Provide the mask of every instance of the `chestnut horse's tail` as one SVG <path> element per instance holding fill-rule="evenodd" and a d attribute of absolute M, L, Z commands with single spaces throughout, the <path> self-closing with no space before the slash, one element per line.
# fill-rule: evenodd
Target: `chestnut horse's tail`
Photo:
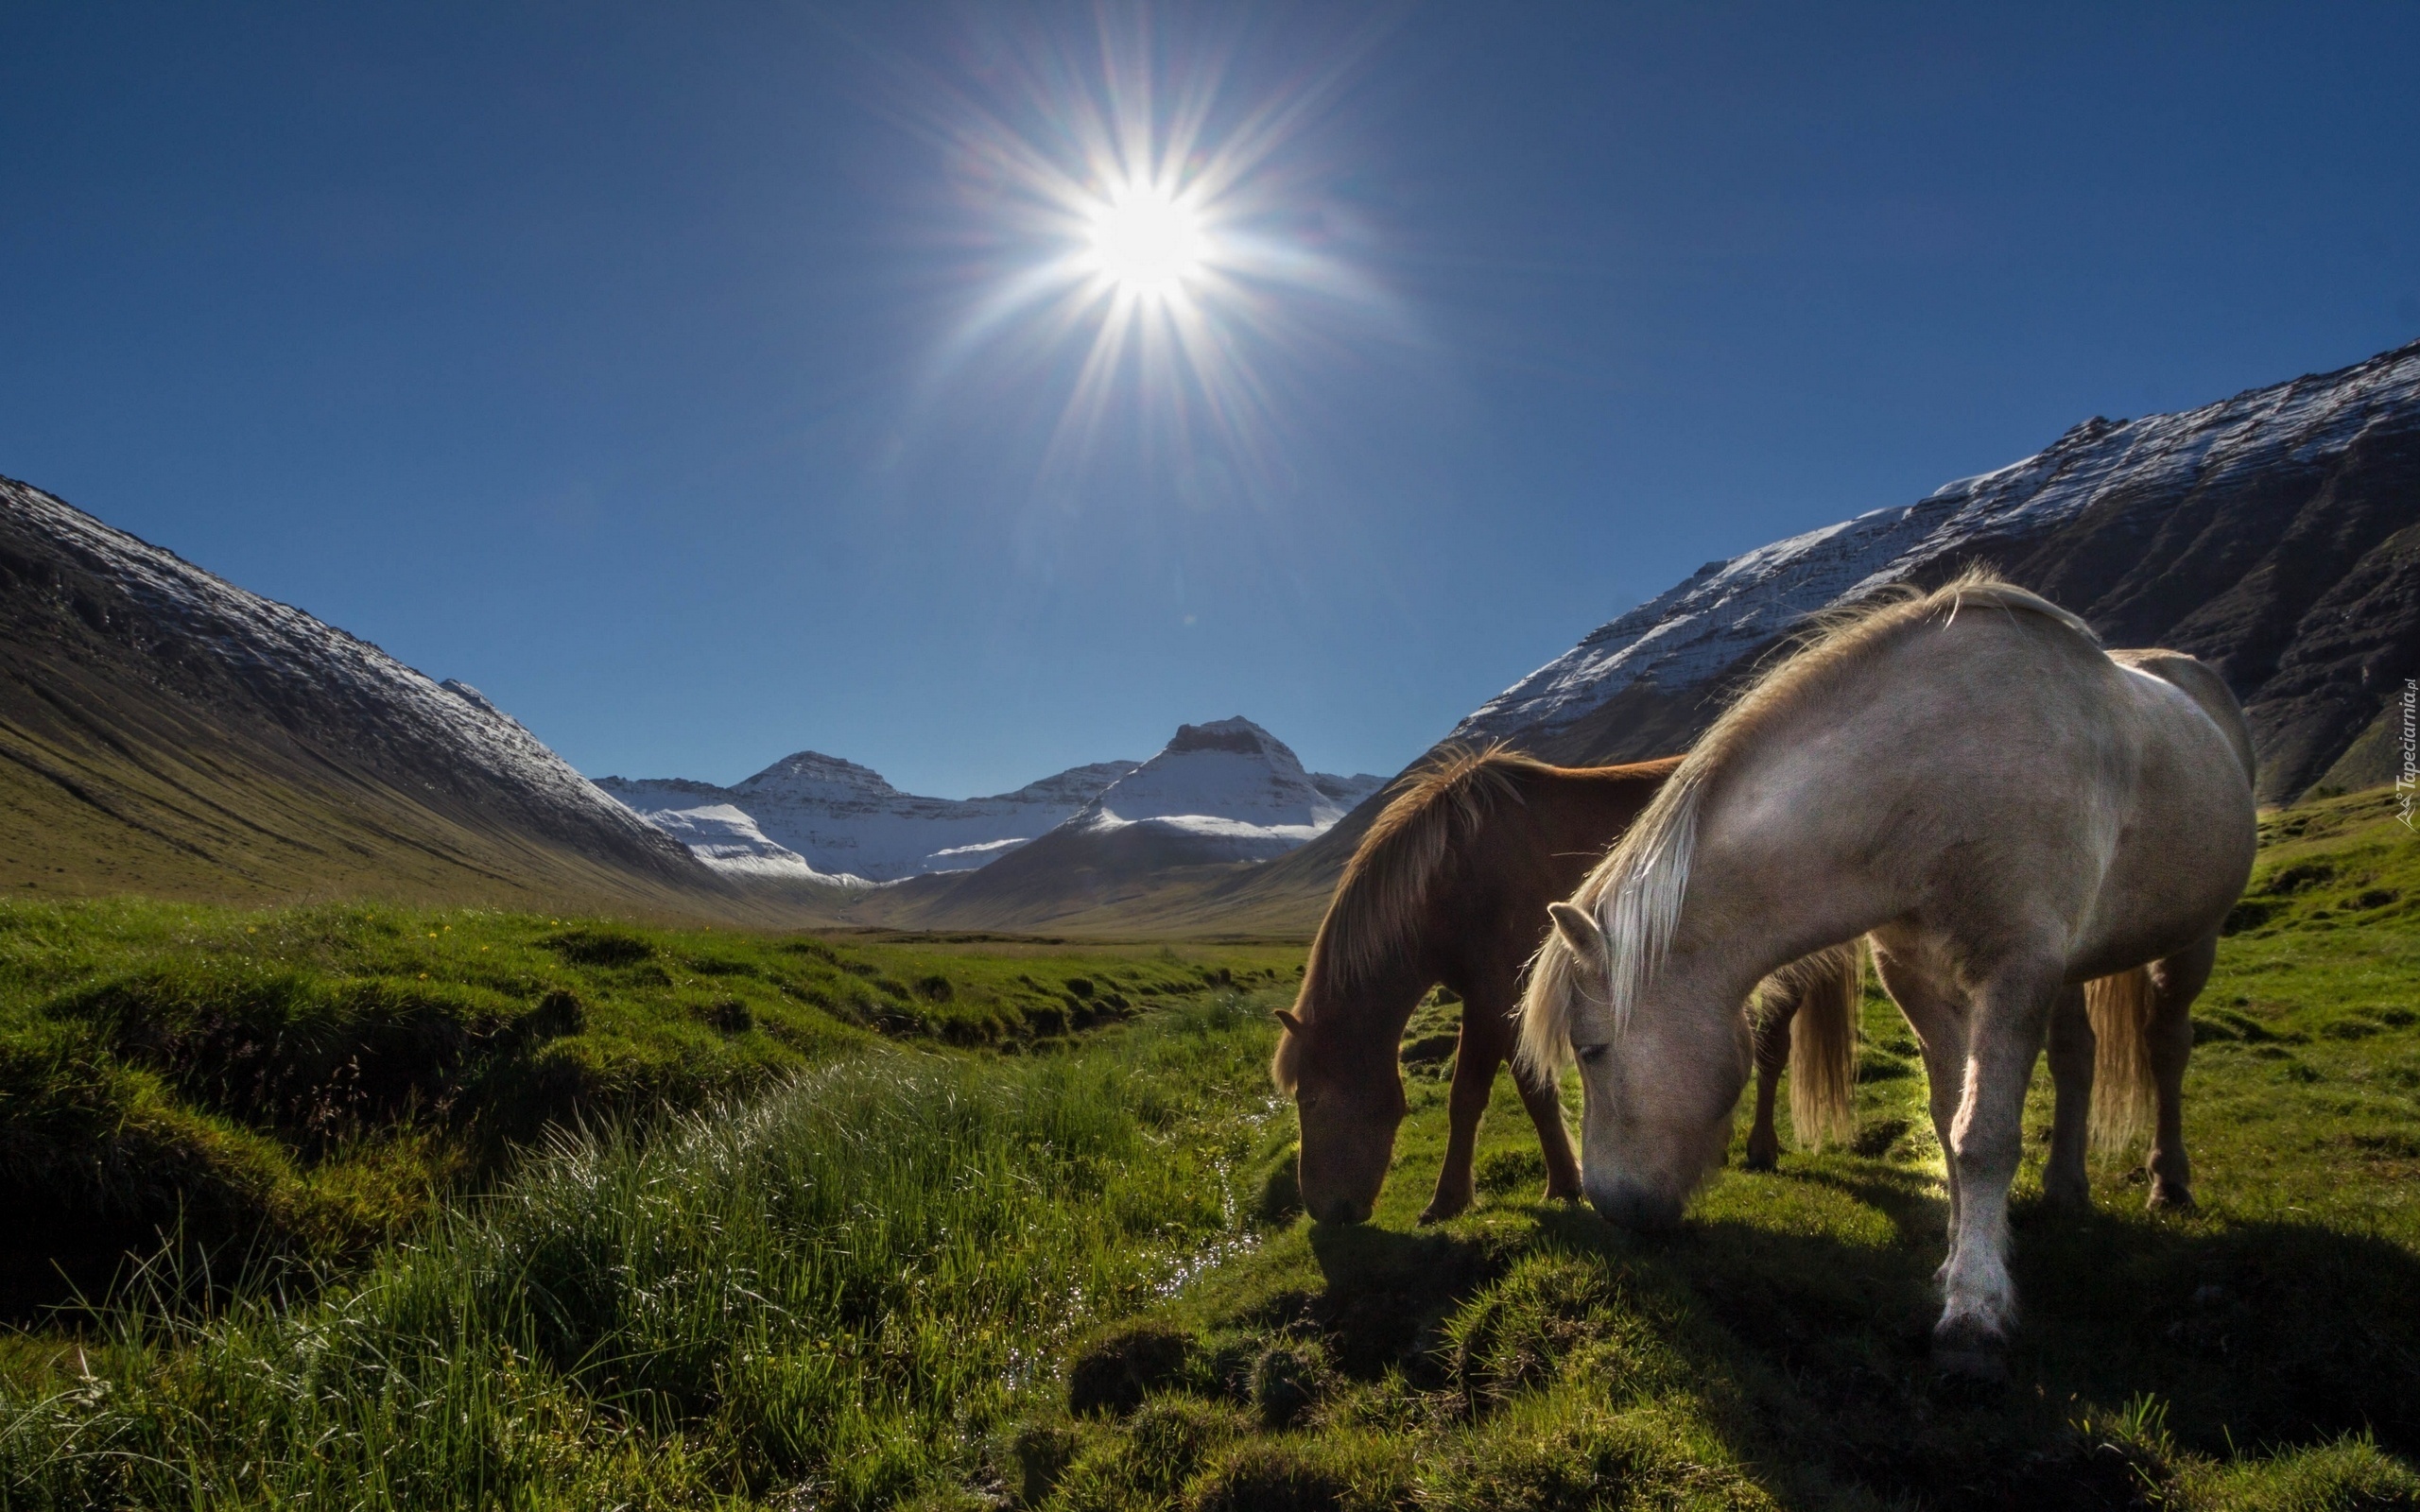
<path fill-rule="evenodd" d="M 1858 941 L 1853 940 L 1806 956 L 1767 979 L 1763 1012 L 1794 1014 L 1790 1036 L 1789 1092 L 1791 1124 L 1802 1145 L 1812 1150 L 1831 1142 L 1846 1143 L 1856 1132 L 1855 1078 L 1863 983 L 1863 954 Z"/>
<path fill-rule="evenodd" d="M 2096 1040 L 2094 1078 L 2089 1119 L 2091 1143 L 2103 1153 L 2121 1152 L 2132 1144 L 2151 1119 L 2155 1106 L 2156 1089 L 2148 1038 L 2157 1000 L 2149 967 L 2138 967 L 2088 982 L 2084 989 L 2087 1013 Z"/>

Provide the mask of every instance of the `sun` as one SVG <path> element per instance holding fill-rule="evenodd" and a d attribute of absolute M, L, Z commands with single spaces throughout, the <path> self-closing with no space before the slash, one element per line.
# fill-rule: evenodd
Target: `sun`
<path fill-rule="evenodd" d="M 1072 498 L 1093 462 L 1126 455 L 1127 442 L 1105 429 L 1113 420 L 1134 421 L 1133 438 L 1170 482 L 1202 496 L 1232 487 L 1272 493 L 1295 488 L 1292 468 L 1277 454 L 1315 363 L 1369 338 L 1403 340 L 1408 331 L 1396 301 L 1348 252 L 1373 243 L 1371 222 L 1329 184 L 1342 165 L 1314 145 L 1370 37 L 1340 38 L 1332 66 L 1311 73 L 1281 71 L 1272 89 L 1243 89 L 1238 39 L 1159 46 L 1147 30 L 1103 20 L 1086 43 L 1012 27 L 996 60 L 967 89 L 935 79 L 929 129 L 948 151 L 948 186 L 966 212 L 942 237 L 966 252 L 965 277 L 948 283 L 966 301 L 936 352 L 926 392 L 976 367 L 1025 404 L 1060 404 L 1036 458 L 1054 498 Z"/>
<path fill-rule="evenodd" d="M 1211 249 L 1200 215 L 1183 197 L 1165 188 L 1146 183 L 1129 183 L 1115 189 L 1091 211 L 1087 266 L 1122 294 L 1166 298 L 1181 293 L 1188 282 L 1200 275 Z"/>

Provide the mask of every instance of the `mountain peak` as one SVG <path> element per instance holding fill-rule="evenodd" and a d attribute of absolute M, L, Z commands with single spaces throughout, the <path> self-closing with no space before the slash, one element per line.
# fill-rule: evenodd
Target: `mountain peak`
<path fill-rule="evenodd" d="M 1357 780 L 1310 775 L 1291 749 L 1253 721 L 1238 716 L 1201 724 L 1184 724 L 1159 754 L 1109 785 L 1071 823 L 1098 827 L 1145 822 L 1254 834 L 1263 849 L 1286 850 L 1315 835 L 1357 801 Z"/>
<path fill-rule="evenodd" d="M 1174 754 L 1191 751 L 1221 751 L 1246 755 L 1281 755 L 1288 760 L 1295 760 L 1293 753 L 1265 729 L 1239 715 L 1199 725 L 1182 723 L 1162 754 Z"/>
<path fill-rule="evenodd" d="M 839 789 L 853 794 L 879 797 L 899 793 L 889 781 L 869 767 L 844 759 L 811 750 L 801 750 L 779 760 L 736 784 L 736 792 L 796 792 L 816 789 Z"/>

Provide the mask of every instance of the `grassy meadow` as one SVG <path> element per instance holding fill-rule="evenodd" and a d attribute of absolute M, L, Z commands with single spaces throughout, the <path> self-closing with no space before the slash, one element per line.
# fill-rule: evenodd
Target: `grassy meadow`
<path fill-rule="evenodd" d="M 2280 812 L 2203 1006 L 2187 1112 L 2200 1212 L 2151 1215 L 2125 1160 L 2096 1160 L 2096 1214 L 2055 1216 L 2037 1203 L 2039 1149 L 2019 1187 L 2016 1266 L 2026 1312 L 2004 1391 L 1950 1387 L 1926 1363 L 1945 1206 L 1911 1043 L 1887 1002 L 1870 997 L 1855 1145 L 1717 1177 L 1676 1238 L 1648 1244 L 1537 1196 L 1542 1170 L 1508 1083 L 1482 1135 L 1479 1203 L 1438 1228 L 1414 1227 L 1443 1150 L 1452 1005 L 1426 1007 L 1405 1044 L 1412 1112 L 1375 1222 L 1345 1230 L 1307 1225 L 1290 1204 L 1291 1112 L 1268 1089 L 1269 1007 L 1288 1001 L 1300 949 L 741 936 L 507 915 L 343 909 L 250 914 L 124 903 L 15 905 L 0 920 L 0 1182 L 114 1243 L 182 1213 L 184 1236 L 88 1309 L 46 1310 L 35 1277 L 14 1279 L 21 1329 L 0 1345 L 0 1504 L 13 1506 L 1562 1507 L 2420 1507 L 2420 848 L 2372 794 Z"/>

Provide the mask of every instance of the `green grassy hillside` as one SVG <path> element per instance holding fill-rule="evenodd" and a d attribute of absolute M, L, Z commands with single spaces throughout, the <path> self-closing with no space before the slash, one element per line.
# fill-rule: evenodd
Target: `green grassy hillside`
<path fill-rule="evenodd" d="M 71 1035 L 179 1115 L 275 1153 L 299 1187 L 335 1186 L 348 1151 L 428 1140 L 473 1164 L 517 1101 L 502 1090 L 557 1044 L 697 1112 L 556 1141 L 309 1294 L 243 1291 L 210 1313 L 180 1293 L 21 1334 L 0 1356 L 0 1500 L 11 1506 L 304 1505 L 1205 1508 L 2024 1507 L 2347 1508 L 2420 1506 L 2420 848 L 2374 794 L 2296 807 L 2264 822 L 2265 855 L 2205 1000 L 2187 1112 L 2202 1211 L 2150 1215 L 2125 1160 L 2097 1161 L 2095 1215 L 2056 1216 L 2037 1201 L 2048 1088 L 2038 1087 L 2015 1221 L 2023 1317 L 2008 1389 L 1986 1394 L 1936 1380 L 1926 1356 L 1945 1211 L 1911 1043 L 1887 1003 L 1871 997 L 1855 1145 L 1716 1177 L 1674 1239 L 1634 1242 L 1582 1211 L 1535 1202 L 1542 1171 L 1508 1085 L 1484 1132 L 1475 1211 L 1433 1230 L 1412 1225 L 1443 1146 L 1445 1073 L 1432 1007 L 1408 1045 L 1411 1112 L 1376 1222 L 1346 1230 L 1308 1226 L 1289 1206 L 1290 1118 L 1261 1069 L 1299 954 L 725 937 L 488 916 L 288 915 L 269 946 L 268 919 L 167 909 L 48 918 L 56 938 L 17 955 L 13 1042 Z M 494 1091 L 474 1078 L 320 1145 L 309 1126 L 219 1111 L 224 1061 L 153 1056 L 107 984 L 237 969 L 258 948 L 333 994 L 349 976 L 445 984 L 494 1013 Z M 577 1032 L 513 1031 L 560 987 L 580 1001 Z M 99 917 L 128 943 L 90 943 Z"/>

